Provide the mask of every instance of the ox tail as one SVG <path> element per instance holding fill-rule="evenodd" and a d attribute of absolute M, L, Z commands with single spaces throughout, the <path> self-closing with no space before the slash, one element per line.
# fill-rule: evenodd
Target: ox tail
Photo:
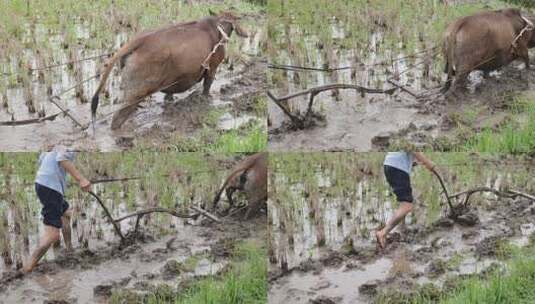
<path fill-rule="evenodd" d="M 113 67 L 118 60 L 129 54 L 134 51 L 137 45 L 133 45 L 129 43 L 120 48 L 104 65 L 99 84 L 92 98 L 91 103 L 91 108 L 92 120 L 94 124 L 97 109 L 99 102 L 99 95 L 104 87 Z"/>

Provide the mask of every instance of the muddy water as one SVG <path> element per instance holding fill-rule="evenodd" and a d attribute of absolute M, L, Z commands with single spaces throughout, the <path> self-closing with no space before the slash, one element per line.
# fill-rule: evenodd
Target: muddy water
<path fill-rule="evenodd" d="M 209 242 L 197 235 L 198 231 L 190 226 L 178 233 L 177 244 L 184 246 L 166 254 L 154 254 L 166 249 L 166 242 L 172 237 L 166 237 L 153 243 L 145 245 L 134 254 L 126 258 L 112 258 L 95 267 L 82 266 L 82 269 L 62 269 L 58 267 L 51 272 L 40 273 L 36 272 L 8 289 L 4 294 L 2 303 L 13 303 L 19 301 L 29 302 L 34 301 L 42 302 L 44 300 L 62 300 L 77 299 L 79 303 L 105 302 L 105 300 L 94 296 L 93 290 L 96 286 L 117 281 L 128 280 L 127 284 L 121 287 L 132 287 L 137 283 L 147 281 L 144 277 L 155 275 L 156 277 L 160 277 L 160 272 L 166 260 L 172 259 L 183 262 L 194 252 L 209 252 Z M 155 284 L 166 281 L 160 278 L 159 280 L 151 280 L 150 282 Z M 212 270 L 216 271 L 222 267 L 215 265 Z M 103 247 L 94 249 L 95 251 L 104 250 Z"/>
<path fill-rule="evenodd" d="M 276 292 L 270 293 L 269 303 L 286 303 L 307 304 L 312 299 L 322 296 L 339 300 L 335 303 L 342 303 L 346 304 L 357 303 L 361 301 L 357 287 L 371 280 L 385 279 L 392 266 L 392 261 L 388 259 L 382 258 L 358 270 L 348 270 L 344 265 L 340 268 L 326 269 L 319 274 L 314 275 L 299 273 L 293 273 L 287 277 L 281 279 L 271 286 L 271 290 Z"/>
<path fill-rule="evenodd" d="M 38 150 L 49 144 L 61 143 L 74 149 L 106 151 L 126 149 L 131 145 L 134 137 L 150 139 L 157 146 L 156 137 L 162 144 L 169 143 L 168 135 L 173 132 L 183 137 L 195 136 L 200 127 L 203 116 L 210 110 L 218 109 L 224 113 L 214 128 L 224 130 L 237 129 L 250 120 L 261 122 L 265 119 L 243 110 L 244 96 L 259 93 L 264 82 L 263 66 L 259 61 L 261 43 L 265 33 L 263 28 L 250 26 L 250 38 L 232 37 L 231 43 L 238 54 L 233 56 L 230 61 L 220 66 L 211 90 L 211 97 L 206 99 L 199 96 L 202 84 L 198 84 L 187 92 L 175 95 L 172 101 L 164 101 L 164 94 L 157 93 L 147 99 L 141 104 L 143 108 L 137 111 L 119 132 L 112 132 L 110 128 L 111 114 L 122 106 L 120 90 L 120 75 L 115 70 L 108 81 L 107 89 L 111 103 L 101 101 L 95 135 L 91 128 L 83 131 L 69 118 L 61 115 L 53 121 L 17 126 L 0 126 L 0 133 L 4 135 L 0 148 L 4 151 L 21 151 Z M 30 76 L 31 87 L 14 86 L 6 91 L 7 105 L 0 110 L 0 121 L 23 120 L 52 115 L 61 111 L 49 101 L 47 87 L 51 88 L 54 94 L 59 94 L 81 81 L 95 75 L 102 65 L 105 58 L 77 63 L 72 70 L 65 66 L 43 71 L 44 81 L 39 81 L 37 72 Z M 99 82 L 95 79 L 85 83 L 81 88 L 82 99 L 75 96 L 76 90 L 72 90 L 61 96 L 60 105 L 69 109 L 74 118 L 85 126 L 91 122 L 89 101 Z M 62 37 L 58 35 L 50 37 L 55 62 L 67 62 L 73 59 L 69 52 L 75 52 L 77 59 L 86 58 L 106 53 L 106 50 L 65 49 L 61 47 Z M 24 52 L 32 67 L 43 66 L 43 59 L 33 50 L 29 49 Z M 88 39 L 88 32 L 84 26 L 78 26 L 76 31 L 78 40 Z M 111 50 L 118 49 L 128 38 L 126 34 L 119 34 L 116 39 L 116 44 Z M 29 31 L 28 35 L 46 35 L 47 31 L 43 26 L 37 26 L 34 32 Z M 35 113 L 31 113 L 25 101 L 34 100 Z M 154 136 L 157 132 L 167 136 Z M 17 66 L 13 60 L 12 66 Z M 245 27 L 249 28 L 246 21 Z"/>
<path fill-rule="evenodd" d="M 287 147 L 298 150 L 348 150 L 367 151 L 372 149 L 372 139 L 379 134 L 391 133 L 408 127 L 410 123 L 418 125 L 435 124 L 438 116 L 418 113 L 420 103 L 400 92 L 390 96 L 382 94 L 371 94 L 364 96 L 353 90 L 342 90 L 338 92 L 327 91 L 317 95 L 313 110 L 325 117 L 325 124 L 304 130 L 283 132 L 283 134 L 271 136 L 270 148 L 274 150 L 281 150 Z M 392 50 L 379 51 L 380 46 L 384 43 L 383 35 L 379 32 L 371 36 L 368 54 L 355 50 L 338 49 L 330 50 L 318 48 L 319 40 L 314 36 L 304 42 L 309 58 L 314 67 L 341 67 L 350 66 L 356 68 L 329 73 L 313 72 L 281 72 L 273 69 L 270 73 L 283 75 L 282 80 L 273 91 L 277 97 L 308 88 L 333 83 L 352 83 L 372 88 L 387 89 L 393 86 L 385 81 L 395 74 L 399 74 L 398 82 L 411 84 L 414 90 L 422 90 L 435 84 L 423 76 L 422 59 L 402 58 L 406 55 Z M 269 103 L 269 114 L 272 122 L 271 131 L 275 133 L 288 119 L 275 104 Z M 289 101 L 290 108 L 297 112 L 302 112 L 307 108 L 308 96 Z M 344 28 L 334 22 L 331 26 L 334 41 L 342 41 L 347 38 Z M 283 51 L 275 60 L 280 64 L 301 65 Z M 421 66 L 410 73 L 401 73 L 414 64 Z M 382 65 L 376 64 L 393 59 L 392 64 Z M 300 30 L 297 26 L 294 35 Z"/>
<path fill-rule="evenodd" d="M 226 222 L 220 225 L 214 225 L 200 219 L 196 221 L 179 219 L 168 216 L 153 217 L 150 223 L 143 225 L 145 237 L 133 245 L 122 250 L 117 250 L 118 239 L 108 225 L 99 228 L 103 235 L 99 238 L 92 236 L 89 240 L 90 246 L 86 250 L 76 243 L 74 253 L 66 253 L 61 251 L 58 255 L 51 257 L 40 263 L 33 273 L 21 280 L 16 280 L 3 287 L 1 303 L 30 302 L 42 302 L 46 300 L 61 300 L 79 303 L 107 303 L 109 294 L 97 292 L 98 290 L 119 289 L 141 294 L 151 292 L 156 286 L 167 285 L 173 288 L 179 283 L 200 277 L 214 275 L 224 270 L 228 262 L 228 255 L 218 251 L 229 250 L 216 245 L 222 241 L 254 239 L 263 240 L 265 236 L 265 218 L 260 218 L 243 223 Z M 125 221 L 122 227 L 123 233 L 134 223 Z M 183 266 L 178 270 L 173 269 L 174 264 Z"/>
<path fill-rule="evenodd" d="M 414 58 L 404 58 L 408 55 L 431 48 L 432 44 L 418 43 L 414 51 L 405 52 L 402 43 L 394 48 L 388 47 L 379 28 L 364 45 L 354 49 L 339 46 L 340 42 L 351 38 L 341 24 L 331 23 L 331 35 L 334 39 L 334 45 L 323 48 L 322 40 L 293 24 L 290 32 L 280 29 L 281 41 L 291 41 L 291 37 L 297 37 L 307 32 L 307 38 L 303 43 L 307 55 L 298 60 L 283 49 L 270 61 L 282 64 L 322 68 L 353 67 L 352 69 L 331 72 L 291 71 L 269 70 L 271 77 L 277 81 L 270 88 L 276 96 L 282 96 L 317 86 L 334 83 L 349 83 L 371 88 L 386 89 L 394 87 L 386 81 L 392 78 L 423 97 L 417 98 L 399 89 L 393 95 L 379 94 L 368 94 L 364 96 L 354 90 L 326 91 L 316 96 L 313 110 L 323 118 L 303 130 L 296 130 L 290 126 L 289 119 L 273 102 L 269 102 L 268 110 L 270 121 L 270 149 L 277 151 L 288 150 L 341 150 L 364 151 L 383 149 L 390 143 L 390 139 L 407 138 L 419 145 L 431 144 L 437 136 L 455 136 L 448 119 L 467 106 L 488 108 L 488 111 L 481 111 L 476 127 L 500 125 L 504 91 L 520 92 L 534 89 L 532 83 L 535 73 L 524 70 L 521 63 L 516 62 L 484 79 L 478 71 L 470 75 L 466 90 L 447 96 L 439 95 L 437 89 L 445 80 L 439 63 L 441 56 L 428 57 L 421 54 Z M 308 105 L 308 95 L 288 100 L 288 106 L 293 112 L 304 114 Z"/>
<path fill-rule="evenodd" d="M 291 202 L 285 202 L 287 196 L 278 197 L 276 192 L 270 199 L 269 205 L 270 241 L 272 252 L 270 259 L 270 303 L 333 303 L 372 303 L 375 294 L 390 291 L 409 293 L 423 284 L 430 283 L 440 288 L 452 278 L 480 273 L 504 263 L 498 261 L 492 239 L 497 238 L 518 246 L 527 246 L 529 237 L 535 230 L 535 205 L 526 200 L 506 200 L 490 194 L 482 194 L 473 210 L 480 222 L 472 226 L 465 226 L 449 221 L 442 223 L 444 212 L 431 212 L 427 205 L 416 202 L 415 212 L 407 218 L 405 225 L 396 228 L 389 237 L 387 250 L 381 252 L 376 247 L 374 232 L 392 213 L 395 207 L 389 197 L 380 193 L 386 187 L 365 181 L 355 182 L 354 187 L 343 189 L 344 199 L 328 190 L 337 181 L 330 181 L 328 174 L 317 173 L 325 176 L 316 179 L 318 185 L 308 185 L 300 182 L 286 186 L 288 181 L 284 174 L 275 174 L 273 181 L 278 192 L 292 192 Z M 503 175 L 490 172 L 480 178 L 481 184 L 499 190 L 513 179 L 509 173 Z M 291 211 L 282 205 L 286 203 L 292 203 Z M 318 195 L 313 191 L 317 187 Z"/>

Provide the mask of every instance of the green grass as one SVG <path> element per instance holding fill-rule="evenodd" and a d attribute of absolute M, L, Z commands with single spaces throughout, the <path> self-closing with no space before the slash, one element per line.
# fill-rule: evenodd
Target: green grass
<path fill-rule="evenodd" d="M 208 278 L 200 281 L 186 291 L 175 299 L 174 303 L 179 304 L 244 304 L 267 303 L 267 258 L 265 249 L 251 243 L 244 243 L 238 247 L 234 254 L 231 269 L 220 278 Z"/>
<path fill-rule="evenodd" d="M 212 128 L 204 127 L 197 136 L 191 137 L 186 137 L 176 134 L 174 138 L 170 141 L 172 144 L 161 146 L 153 147 L 147 142 L 137 144 L 136 149 L 144 150 L 148 148 L 151 149 L 165 150 L 179 152 L 252 152 L 265 151 L 267 147 L 267 130 L 265 124 L 254 122 L 245 125 L 239 128 L 226 131 L 219 131 Z"/>
<path fill-rule="evenodd" d="M 469 138 L 465 143 L 456 149 L 462 151 L 496 152 L 503 153 L 533 153 L 535 150 L 535 99 L 527 99 L 521 97 L 514 101 L 511 113 L 515 118 L 508 121 L 496 130 L 489 128 L 485 128 L 478 133 Z"/>
<path fill-rule="evenodd" d="M 535 247 L 532 245 L 523 249 L 517 248 L 512 251 L 513 257 L 506 262 L 507 271 L 504 272 L 499 269 L 482 276 L 474 275 L 465 279 L 455 278 L 451 278 L 452 286 L 448 289 L 442 290 L 430 284 L 422 285 L 418 289 L 407 292 L 390 291 L 384 294 L 380 294 L 374 301 L 375 304 L 426 304 L 430 303 L 445 304 L 484 304 L 535 303 L 535 289 L 532 288 L 535 284 Z"/>
<path fill-rule="evenodd" d="M 130 295 L 122 293 L 115 293 L 111 298 L 110 303 L 124 303 L 127 299 L 131 302 L 138 302 L 150 304 L 164 303 L 187 304 L 263 304 L 267 302 L 267 254 L 265 248 L 252 241 L 239 244 L 234 251 L 229 270 L 217 277 L 210 277 L 198 280 L 184 290 L 181 290 L 178 294 L 174 294 L 168 287 L 161 287 L 155 292 L 149 295 L 143 300 L 128 298 Z"/>
<path fill-rule="evenodd" d="M 535 248 L 533 246 L 517 253 L 515 257 L 508 262 L 509 270 L 507 274 L 496 273 L 492 274 L 488 279 L 477 278 L 472 278 L 465 281 L 453 292 L 442 297 L 439 303 L 446 304 L 484 304 L 535 303 L 535 273 Z M 425 299 L 421 299 L 415 303 L 426 303 Z"/>

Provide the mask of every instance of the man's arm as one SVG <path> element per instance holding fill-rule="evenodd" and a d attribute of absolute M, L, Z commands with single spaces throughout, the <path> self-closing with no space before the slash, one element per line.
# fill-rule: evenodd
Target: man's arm
<path fill-rule="evenodd" d="M 89 191 L 91 186 L 91 185 L 90 181 L 85 178 L 76 168 L 71 161 L 67 160 L 64 160 L 59 162 L 62 167 L 77 181 L 81 188 L 85 191 Z"/>
<path fill-rule="evenodd" d="M 420 163 L 430 171 L 433 171 L 435 164 L 421 153 L 422 152 L 413 152 L 414 155 L 417 161 Z"/>

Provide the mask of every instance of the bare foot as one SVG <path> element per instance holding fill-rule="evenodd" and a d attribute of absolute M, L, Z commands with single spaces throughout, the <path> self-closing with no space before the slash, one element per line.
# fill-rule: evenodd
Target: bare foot
<path fill-rule="evenodd" d="M 386 244 L 386 239 L 384 233 L 380 230 L 378 231 L 376 231 L 376 239 L 378 244 L 381 249 L 384 249 Z"/>

